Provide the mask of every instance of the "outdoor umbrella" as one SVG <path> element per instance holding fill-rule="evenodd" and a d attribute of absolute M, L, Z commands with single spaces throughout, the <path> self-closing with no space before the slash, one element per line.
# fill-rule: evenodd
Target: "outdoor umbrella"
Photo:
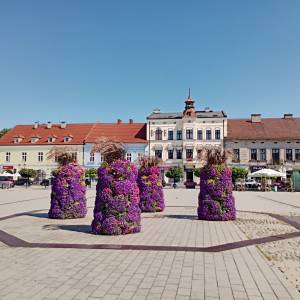
<path fill-rule="evenodd" d="M 275 170 L 269 169 L 263 169 L 259 170 L 250 174 L 249 177 L 269 177 L 267 178 L 276 177 L 286 177 L 286 174 L 283 173 Z"/>

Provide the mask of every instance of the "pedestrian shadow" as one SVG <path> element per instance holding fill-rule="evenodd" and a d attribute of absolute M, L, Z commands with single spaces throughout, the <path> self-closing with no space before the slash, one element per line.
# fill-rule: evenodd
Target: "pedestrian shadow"
<path fill-rule="evenodd" d="M 32 217 L 40 218 L 44 218 L 48 219 L 49 217 L 48 218 L 48 213 L 27 213 L 29 214 L 25 214 Z"/>
<path fill-rule="evenodd" d="M 51 224 L 49 225 L 45 225 L 44 224 L 43 229 L 48 230 L 63 230 L 75 232 L 86 233 L 91 233 L 91 227 L 92 226 L 83 224 L 81 225 L 76 225 L 58 224 Z"/>
<path fill-rule="evenodd" d="M 198 220 L 198 217 L 195 215 L 164 215 L 164 217 L 174 219 L 183 219 L 194 220 Z"/>

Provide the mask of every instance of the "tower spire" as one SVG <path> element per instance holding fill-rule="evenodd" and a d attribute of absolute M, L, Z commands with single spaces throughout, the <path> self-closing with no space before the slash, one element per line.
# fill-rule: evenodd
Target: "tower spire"
<path fill-rule="evenodd" d="M 190 89 L 189 87 L 189 91 L 188 98 L 189 100 L 191 98 Z"/>

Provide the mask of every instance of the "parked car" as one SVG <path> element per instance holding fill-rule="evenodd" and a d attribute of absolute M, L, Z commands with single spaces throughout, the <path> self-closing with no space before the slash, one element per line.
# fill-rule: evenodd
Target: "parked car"
<path fill-rule="evenodd" d="M 29 178 L 18 178 L 16 182 L 15 181 L 15 185 L 27 185 L 25 184 L 32 185 L 33 183 L 33 181 Z"/>
<path fill-rule="evenodd" d="M 253 179 L 249 179 L 245 181 L 245 186 L 248 188 L 257 188 L 261 187 L 261 183 L 260 183 Z"/>
<path fill-rule="evenodd" d="M 186 181 L 184 184 L 187 189 L 195 189 L 196 186 L 196 182 L 190 181 Z"/>
<path fill-rule="evenodd" d="M 14 181 L 8 177 L 4 176 L 0 176 L 0 188 L 10 188 L 14 187 Z"/>

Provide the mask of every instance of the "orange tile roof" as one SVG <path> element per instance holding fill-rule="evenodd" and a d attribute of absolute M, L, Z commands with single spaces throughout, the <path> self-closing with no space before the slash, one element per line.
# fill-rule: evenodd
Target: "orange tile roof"
<path fill-rule="evenodd" d="M 0 138 L 0 145 L 16 145 L 14 146 L 23 145 L 44 145 L 48 144 L 53 145 L 77 145 L 83 144 L 85 139 L 93 126 L 93 123 L 83 123 L 81 124 L 67 124 L 65 128 L 61 128 L 59 124 L 52 124 L 51 128 L 47 128 L 47 124 L 40 124 L 37 129 L 32 125 L 18 125 L 13 128 Z M 22 140 L 18 143 L 14 143 L 14 137 L 22 135 Z M 72 135 L 73 137 L 70 142 L 64 142 L 64 137 Z M 34 143 L 31 143 L 31 137 L 40 137 L 39 140 Z M 55 139 L 52 143 L 48 143 L 48 137 L 55 137 Z"/>
<path fill-rule="evenodd" d="M 105 137 L 125 143 L 147 143 L 146 132 L 146 123 L 119 123 L 121 124 L 113 123 L 96 123 L 90 133 L 86 139 L 86 143 L 91 143 L 95 142 L 98 138 Z"/>
<path fill-rule="evenodd" d="M 61 128 L 59 124 L 52 124 L 51 128 L 47 128 L 47 124 L 41 124 L 36 128 L 32 125 L 17 125 L 3 136 L 0 139 L 0 145 L 10 145 L 14 146 L 23 145 L 80 145 L 86 142 L 91 143 L 95 142 L 97 138 L 104 137 L 117 140 L 124 143 L 147 143 L 146 136 L 146 123 L 123 123 L 119 124 L 115 123 L 80 123 L 78 124 L 66 124 L 66 128 Z M 14 143 L 14 137 L 20 137 L 23 139 L 18 143 Z M 64 136 L 72 137 L 71 141 L 67 142 L 64 142 Z M 55 137 L 54 141 L 48 144 L 48 137 Z M 32 137 L 39 137 L 38 141 L 31 143 Z"/>
<path fill-rule="evenodd" d="M 228 131 L 227 140 L 300 140 L 300 118 L 293 118 L 289 119 L 279 118 L 262 118 L 260 123 L 252 123 L 250 119 L 228 119 Z"/>

